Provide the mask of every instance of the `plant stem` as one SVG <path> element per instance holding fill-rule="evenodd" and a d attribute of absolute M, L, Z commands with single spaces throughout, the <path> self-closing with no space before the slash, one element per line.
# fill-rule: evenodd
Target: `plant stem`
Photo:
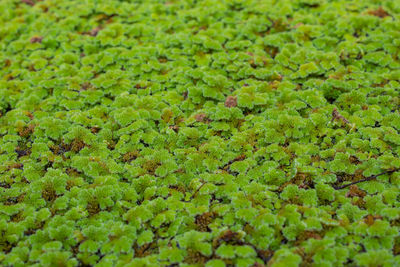
<path fill-rule="evenodd" d="M 367 181 L 369 181 L 375 179 L 380 176 L 386 174 L 390 174 L 394 172 L 400 170 L 398 169 L 394 170 L 385 171 L 381 173 L 368 177 L 364 179 L 347 184 L 339 186 L 335 186 L 333 187 L 337 190 L 343 189 L 352 185 Z"/>

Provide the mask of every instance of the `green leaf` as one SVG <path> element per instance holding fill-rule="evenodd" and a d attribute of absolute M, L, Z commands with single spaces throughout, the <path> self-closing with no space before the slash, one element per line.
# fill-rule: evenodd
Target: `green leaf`
<path fill-rule="evenodd" d="M 204 266 L 209 267 L 225 267 L 226 265 L 224 261 L 218 259 L 215 259 L 207 261 L 206 265 Z"/>

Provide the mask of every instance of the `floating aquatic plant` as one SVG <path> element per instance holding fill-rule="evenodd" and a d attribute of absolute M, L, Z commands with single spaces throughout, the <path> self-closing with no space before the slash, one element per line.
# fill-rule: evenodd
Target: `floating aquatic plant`
<path fill-rule="evenodd" d="M 2 0 L 0 4 L 0 203 L 0 265 L 5 266 L 277 266 L 400 266 L 400 115 L 399 110 L 400 66 L 399 1 L 289 0 L 166 1 L 162 0 L 129 1 Z"/>

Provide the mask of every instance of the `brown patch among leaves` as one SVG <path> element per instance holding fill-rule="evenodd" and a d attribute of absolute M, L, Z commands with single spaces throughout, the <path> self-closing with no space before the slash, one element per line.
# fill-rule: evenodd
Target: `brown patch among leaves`
<path fill-rule="evenodd" d="M 0 182 L 0 187 L 5 188 L 7 189 L 11 187 L 12 186 L 8 183 L 6 182 Z"/>
<path fill-rule="evenodd" d="M 71 150 L 71 144 L 66 144 L 62 142 L 61 144 L 56 145 L 52 145 L 50 148 L 51 151 L 56 155 L 62 155 L 66 152 Z"/>
<path fill-rule="evenodd" d="M 158 60 L 160 63 L 164 63 L 168 62 L 168 59 L 165 57 L 162 57 L 158 58 Z"/>
<path fill-rule="evenodd" d="M 184 260 L 185 263 L 192 264 L 196 264 L 202 266 L 204 266 L 205 262 L 209 259 L 207 257 L 203 255 L 199 252 L 191 249 L 187 249 L 187 253 L 188 253 L 185 259 Z"/>
<path fill-rule="evenodd" d="M 321 159 L 322 158 L 318 155 L 314 155 L 312 156 L 311 157 L 311 162 L 319 162 Z"/>
<path fill-rule="evenodd" d="M 129 162 L 135 159 L 139 156 L 139 152 L 137 151 L 130 151 L 132 152 L 128 152 L 123 155 L 123 162 Z"/>
<path fill-rule="evenodd" d="M 33 112 L 27 111 L 25 112 L 24 112 L 26 116 L 27 116 L 31 119 L 29 120 L 32 120 L 34 119 L 34 115 L 31 113 Z"/>
<path fill-rule="evenodd" d="M 52 201 L 57 198 L 56 192 L 53 187 L 52 185 L 45 185 L 45 187 L 42 192 L 42 198 L 46 200 L 47 201 Z"/>
<path fill-rule="evenodd" d="M 179 128 L 180 127 L 176 125 L 173 125 L 169 126 L 169 129 L 171 129 L 175 131 L 176 132 L 178 132 Z"/>
<path fill-rule="evenodd" d="M 71 146 L 71 151 L 76 152 L 78 152 L 86 146 L 86 145 L 82 140 L 78 140 L 76 139 L 72 141 Z"/>
<path fill-rule="evenodd" d="M 13 163 L 7 166 L 7 170 L 18 169 L 23 169 L 23 164 L 21 163 Z"/>
<path fill-rule="evenodd" d="M 93 199 L 94 200 L 89 201 L 87 204 L 87 210 L 90 216 L 94 215 L 100 212 L 100 206 L 97 201 Z"/>
<path fill-rule="evenodd" d="M 135 85 L 135 88 L 139 90 L 141 89 L 145 89 L 148 87 L 146 85 L 142 85 L 139 83 Z"/>
<path fill-rule="evenodd" d="M 278 89 L 279 85 L 280 85 L 280 81 L 282 78 L 277 77 L 277 79 L 271 82 L 269 82 L 269 88 L 271 88 L 271 90 L 275 90 Z M 280 77 L 282 77 L 281 75 Z"/>
<path fill-rule="evenodd" d="M 101 128 L 97 126 L 93 126 L 91 129 L 91 132 L 95 134 L 99 132 L 101 129 Z"/>
<path fill-rule="evenodd" d="M 229 244 L 241 244 L 240 237 L 239 233 L 234 232 L 231 230 L 227 230 L 223 232 L 222 232 L 219 237 L 215 238 L 213 241 L 213 247 L 216 248 L 223 242 L 225 242 Z"/>
<path fill-rule="evenodd" d="M 70 191 L 71 188 L 75 186 L 74 180 L 67 180 L 66 185 L 66 190 L 69 191 Z"/>
<path fill-rule="evenodd" d="M 0 243 L 0 250 L 6 254 L 8 254 L 10 251 L 11 253 L 11 251 L 14 246 L 10 243 L 7 241 L 6 241 L 3 243 L 4 242 Z"/>
<path fill-rule="evenodd" d="M 195 117 L 196 121 L 199 122 L 204 122 L 207 117 L 206 114 L 202 113 L 198 113 L 200 114 L 196 114 Z"/>
<path fill-rule="evenodd" d="M 337 120 L 339 120 L 347 124 L 350 122 L 338 112 L 336 108 L 334 108 L 332 112 L 332 121 Z"/>
<path fill-rule="evenodd" d="M 4 205 L 9 206 L 14 205 L 18 203 L 17 197 L 11 197 L 9 198 L 3 202 Z"/>
<path fill-rule="evenodd" d="M 368 11 L 368 14 L 374 16 L 381 18 L 383 18 L 388 16 L 391 15 L 380 6 L 378 9 L 374 10 L 372 10 Z"/>
<path fill-rule="evenodd" d="M 158 251 L 157 243 L 155 242 L 150 242 L 152 243 L 148 243 L 141 246 L 139 247 L 136 243 L 133 247 L 135 252 L 135 257 L 142 258 L 140 257 L 145 257 L 149 255 L 153 254 L 157 251 Z"/>
<path fill-rule="evenodd" d="M 270 250 L 265 250 L 255 249 L 257 253 L 257 255 L 264 263 L 268 263 L 271 258 L 273 257 L 274 253 L 274 251 Z M 265 266 L 260 264 L 260 265 L 257 266 Z M 269 263 L 268 266 L 270 266 Z"/>
<path fill-rule="evenodd" d="M 160 165 L 160 163 L 154 160 L 147 160 L 142 166 L 143 169 L 149 174 L 154 175 L 155 171 Z"/>
<path fill-rule="evenodd" d="M 212 222 L 215 216 L 215 213 L 213 212 L 206 212 L 200 215 L 197 215 L 195 219 L 195 223 L 200 232 L 205 232 L 209 231 L 208 225 Z"/>
<path fill-rule="evenodd" d="M 388 79 L 384 79 L 382 82 L 373 84 L 372 87 L 383 87 L 389 83 L 389 80 Z"/>
<path fill-rule="evenodd" d="M 375 221 L 376 220 L 384 218 L 380 216 L 374 216 L 370 214 L 368 215 L 364 218 L 364 222 L 369 226 L 373 225 Z"/>
<path fill-rule="evenodd" d="M 396 255 L 400 255 L 400 242 L 395 242 L 395 245 L 393 247 L 393 254 Z"/>
<path fill-rule="evenodd" d="M 22 193 L 21 195 L 17 197 L 17 202 L 20 203 L 24 201 L 26 194 L 27 193 Z"/>
<path fill-rule="evenodd" d="M 15 151 L 17 154 L 18 158 L 23 157 L 21 156 L 26 156 L 31 154 L 31 151 L 28 149 L 23 149 L 18 146 Z"/>
<path fill-rule="evenodd" d="M 321 234 L 315 231 L 304 231 L 299 237 L 297 241 L 296 240 L 296 244 L 300 244 L 304 241 L 309 240 L 307 239 L 312 239 L 321 240 L 322 238 Z"/>
<path fill-rule="evenodd" d="M 5 77 L 5 80 L 10 81 L 10 80 L 14 80 L 16 78 L 14 76 L 10 74 L 7 74 L 3 77 Z M 0 111 L 0 117 L 3 115 Z"/>
<path fill-rule="evenodd" d="M 35 36 L 31 38 L 30 41 L 32 43 L 41 43 L 43 39 L 43 37 L 41 36 Z"/>
<path fill-rule="evenodd" d="M 94 37 L 97 36 L 97 35 L 101 29 L 100 27 L 97 27 L 93 29 L 88 33 L 89 35 Z"/>
<path fill-rule="evenodd" d="M 226 98 L 225 105 L 224 103 L 225 107 L 231 108 L 232 107 L 236 107 L 237 105 L 237 98 L 234 96 L 229 96 Z"/>
<path fill-rule="evenodd" d="M 292 27 L 296 29 L 305 24 L 301 22 L 299 23 L 298 23 Z"/>
<path fill-rule="evenodd" d="M 272 58 L 275 58 L 276 56 L 279 52 L 279 48 L 272 46 L 267 46 L 266 45 L 265 50 Z"/>
<path fill-rule="evenodd" d="M 300 265 L 302 267 L 311 266 L 313 262 L 312 256 L 313 257 L 315 252 L 307 253 L 303 247 L 298 247 L 294 252 L 302 257 L 302 261 Z"/>
<path fill-rule="evenodd" d="M 31 6 L 34 6 L 35 4 L 36 3 L 32 0 L 21 0 L 21 2 Z"/>
<path fill-rule="evenodd" d="M 359 189 L 357 185 L 352 185 L 349 187 L 349 191 L 346 193 L 346 197 L 359 197 L 363 198 L 366 194 L 366 192 L 360 189 Z"/>
<path fill-rule="evenodd" d="M 313 187 L 313 183 L 312 179 L 309 174 L 298 172 L 290 181 L 286 182 L 279 187 L 278 191 L 281 192 L 283 191 L 285 187 L 291 184 L 295 184 L 299 186 L 299 188 L 306 189 L 311 188 Z M 297 199 L 299 198 L 294 198 Z"/>
<path fill-rule="evenodd" d="M 167 109 L 165 110 L 164 110 L 161 116 L 162 120 L 167 123 L 171 121 L 171 120 L 174 116 L 174 114 L 172 110 L 171 109 Z"/>
<path fill-rule="evenodd" d="M 34 64 L 30 64 L 32 65 L 29 65 L 28 69 L 30 70 L 28 71 L 36 72 L 36 70 L 34 66 Z"/>
<path fill-rule="evenodd" d="M 67 168 L 66 171 L 67 174 L 72 177 L 77 177 L 81 174 L 80 173 L 77 169 L 73 168 Z"/>
<path fill-rule="evenodd" d="M 34 124 L 30 124 L 24 127 L 25 128 L 20 129 L 18 133 L 19 135 L 19 136 L 23 137 L 27 137 L 28 136 L 34 132 L 35 126 Z"/>
<path fill-rule="evenodd" d="M 49 7 L 44 5 L 40 5 L 42 6 L 38 6 L 42 9 L 43 13 L 47 13 L 49 9 Z"/>
<path fill-rule="evenodd" d="M 81 89 L 84 90 L 88 90 L 91 86 L 92 85 L 88 82 L 85 82 L 81 84 Z"/>
<path fill-rule="evenodd" d="M 107 148 L 111 150 L 114 150 L 116 145 L 116 142 L 113 140 L 111 140 L 107 142 Z"/>
<path fill-rule="evenodd" d="M 169 188 L 174 190 L 178 192 L 185 193 L 186 191 L 185 187 L 182 185 L 170 185 Z"/>
<path fill-rule="evenodd" d="M 355 156 L 351 155 L 349 158 L 349 161 L 353 164 L 357 165 L 361 163 L 361 161 Z"/>
<path fill-rule="evenodd" d="M 5 67 L 9 67 L 11 64 L 11 60 L 9 59 L 5 59 L 4 64 L 5 62 Z"/>

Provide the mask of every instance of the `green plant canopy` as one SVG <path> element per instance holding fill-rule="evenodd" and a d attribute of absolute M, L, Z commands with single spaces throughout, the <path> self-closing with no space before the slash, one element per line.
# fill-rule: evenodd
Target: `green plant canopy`
<path fill-rule="evenodd" d="M 400 267 L 400 0 L 27 0 L 0 0 L 0 266 L 72 267 L 76 266 L 123 267 L 169 266 L 244 267 L 340 266 L 381 267 Z"/>

